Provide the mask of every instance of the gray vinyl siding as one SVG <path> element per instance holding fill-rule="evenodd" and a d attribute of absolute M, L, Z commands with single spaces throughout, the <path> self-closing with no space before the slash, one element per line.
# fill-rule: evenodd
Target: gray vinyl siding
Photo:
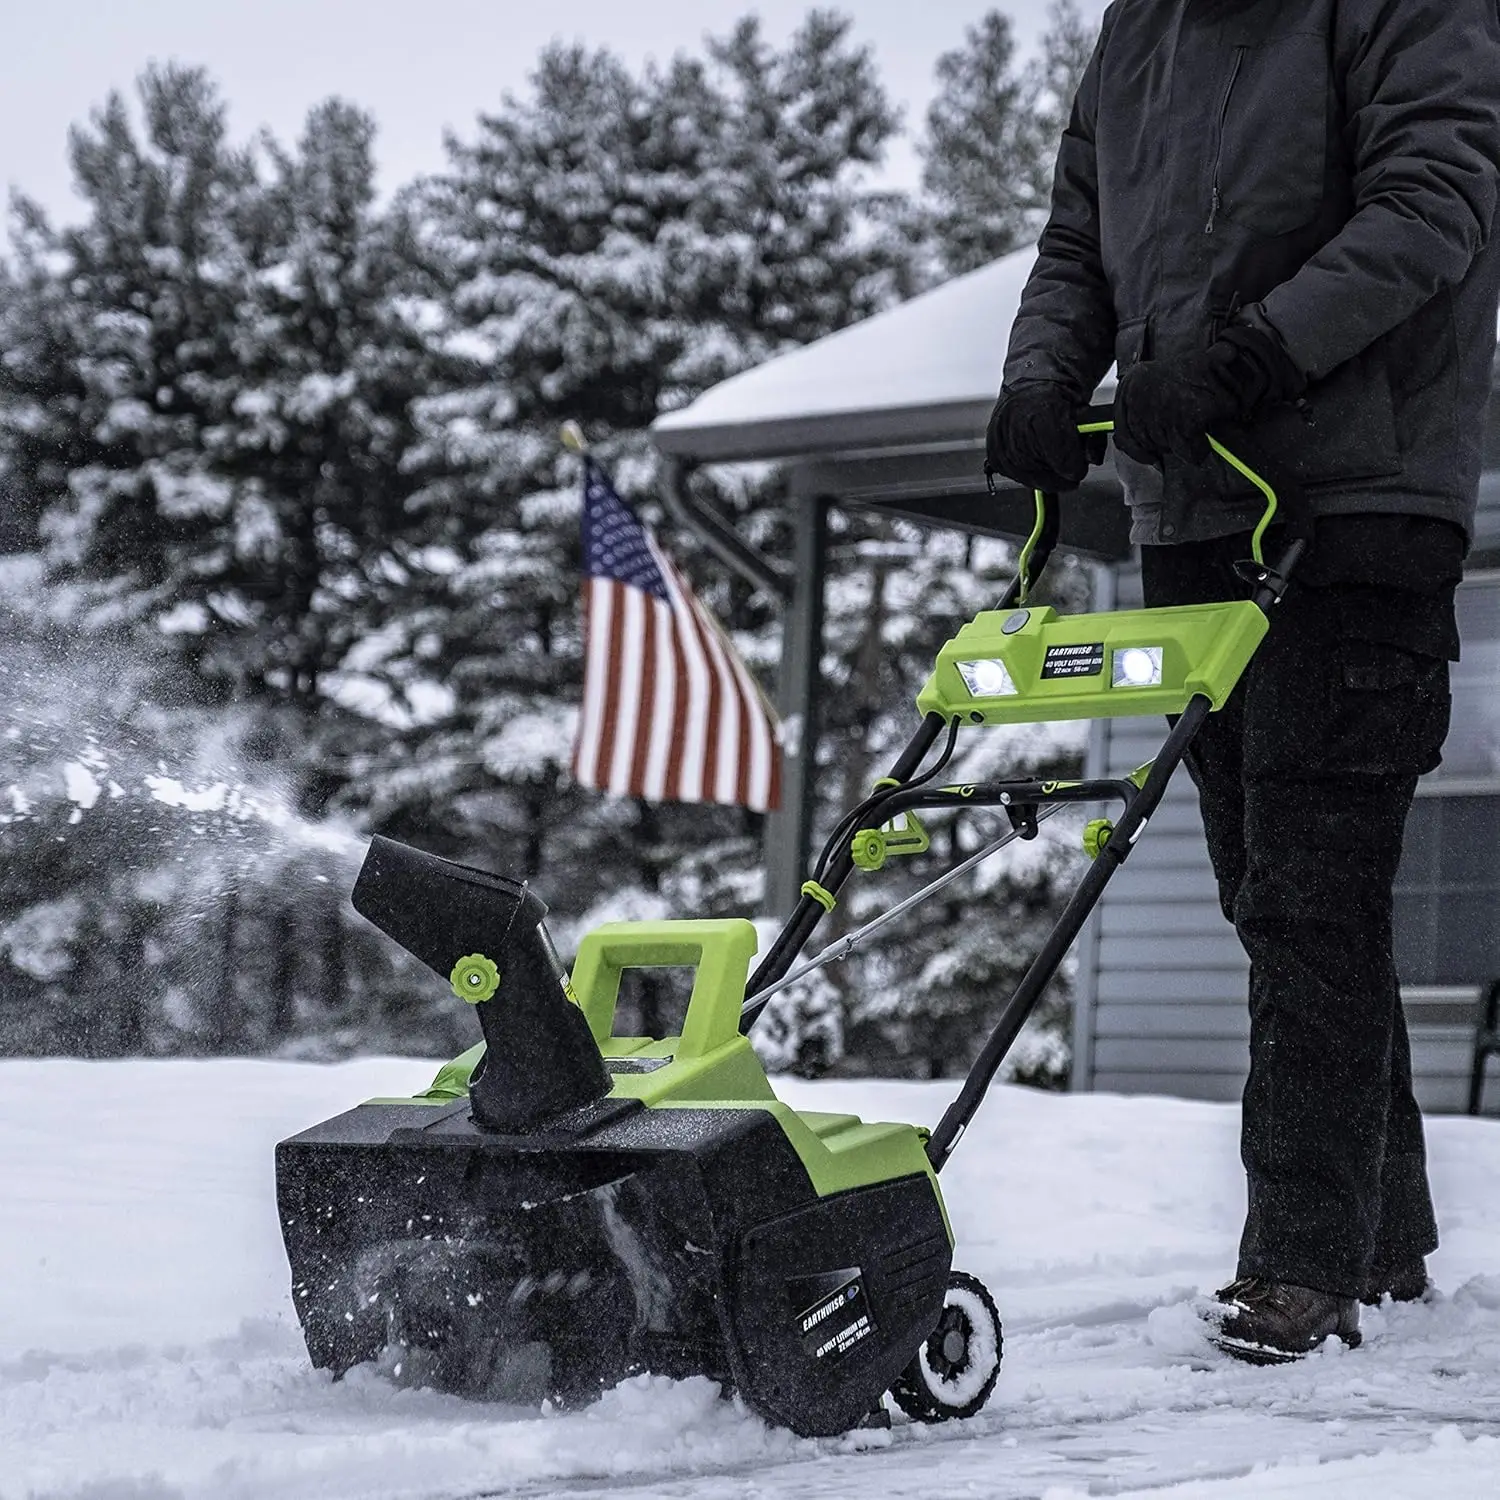
<path fill-rule="evenodd" d="M 1239 1099 L 1248 1065 L 1247 962 L 1232 928 L 1219 911 L 1195 791 L 1186 772 L 1180 770 L 1140 842 L 1112 883 L 1082 937 L 1075 1023 L 1075 1088 L 1228 1101 Z M 1417 1096 L 1425 1109 L 1442 1112 L 1462 1110 L 1466 1104 L 1477 990 L 1432 988 L 1407 992 Z M 1089 751 L 1088 774 L 1125 773 L 1154 758 L 1166 730 L 1162 720 L 1122 719 L 1095 724 Z M 1103 587 L 1117 595 L 1113 608 L 1140 606 L 1139 571 L 1121 568 Z M 1487 1113 L 1500 1109 L 1499 1066 L 1486 1094 Z M 1112 607 L 1106 596 L 1097 607 Z"/>

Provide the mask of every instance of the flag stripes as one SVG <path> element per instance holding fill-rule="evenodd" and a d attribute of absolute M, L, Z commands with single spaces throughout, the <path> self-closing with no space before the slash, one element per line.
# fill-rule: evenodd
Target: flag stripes
<path fill-rule="evenodd" d="M 781 770 L 776 720 L 731 642 L 631 510 L 620 500 L 597 465 L 586 463 L 583 528 L 584 536 L 585 683 L 573 768 L 580 785 L 655 802 L 716 803 L 767 811 L 779 806 Z"/>

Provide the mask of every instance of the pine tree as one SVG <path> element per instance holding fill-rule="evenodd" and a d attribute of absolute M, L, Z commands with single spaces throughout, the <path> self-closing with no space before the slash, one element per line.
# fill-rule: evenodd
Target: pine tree
<path fill-rule="evenodd" d="M 895 125 L 866 50 L 849 45 L 847 23 L 814 14 L 782 53 L 767 46 L 753 21 L 693 57 L 635 76 L 610 54 L 556 46 L 544 54 L 528 95 L 481 119 L 474 142 L 450 142 L 451 172 L 419 193 L 432 261 L 449 267 L 444 335 L 473 358 L 471 376 L 425 404 L 431 479 L 423 503 L 459 522 L 450 535 L 453 554 L 413 592 L 413 617 L 434 622 L 424 667 L 453 694 L 453 712 L 411 736 L 379 775 L 374 812 L 398 828 L 429 827 L 453 848 L 478 849 L 525 876 L 539 877 L 564 916 L 743 910 L 756 904 L 759 820 L 735 810 L 621 805 L 576 789 L 566 771 L 581 676 L 576 471 L 556 445 L 561 421 L 580 420 L 624 493 L 656 517 L 657 460 L 643 437 L 650 420 L 726 375 L 877 308 L 900 290 L 907 251 L 877 225 L 879 201 L 861 182 Z M 734 628 L 752 663 L 777 659 L 773 616 L 713 568 L 701 591 Z M 763 542 L 783 525 L 761 485 L 719 488 L 716 496 Z M 674 534 L 670 546 L 692 570 L 695 549 Z"/>
<path fill-rule="evenodd" d="M 236 698 L 257 704 L 259 754 L 301 768 L 303 805 L 315 811 L 340 791 L 348 776 L 339 767 L 386 738 L 382 718 L 404 713 L 399 684 L 381 681 L 378 655 L 362 670 L 370 641 L 385 628 L 411 553 L 425 543 L 431 528 L 411 507 L 419 483 L 405 468 L 417 438 L 415 405 L 442 367 L 418 323 L 426 282 L 410 253 L 408 225 L 375 209 L 374 122 L 363 112 L 334 99 L 314 108 L 294 154 L 272 146 L 274 176 L 258 207 L 271 239 L 236 321 L 237 386 L 229 413 L 205 438 L 210 472 L 230 485 L 234 503 L 213 564 L 197 567 L 198 582 L 224 626 L 213 632 L 199 670 L 231 681 Z"/>
<path fill-rule="evenodd" d="M 991 10 L 966 31 L 964 45 L 941 55 L 936 67 L 938 91 L 927 117 L 927 138 L 923 145 L 923 186 L 930 202 L 930 227 L 943 266 L 950 275 L 972 270 L 1032 242 L 1046 220 L 1056 148 L 1094 40 L 1074 0 L 1055 0 L 1039 57 L 1017 69 L 1013 25 L 1004 13 Z"/>
<path fill-rule="evenodd" d="M 694 366 L 699 384 L 719 379 L 792 346 L 807 343 L 889 305 L 912 290 L 910 254 L 887 226 L 895 195 L 873 191 L 863 178 L 880 163 L 899 121 L 878 79 L 869 49 L 850 44 L 851 21 L 833 12 L 813 10 L 780 55 L 764 40 L 758 19 L 747 16 L 726 38 L 710 41 L 704 79 L 718 104 L 699 125 L 705 137 L 679 271 L 698 265 L 704 280 L 683 308 L 695 325 L 722 329 L 737 355 L 719 368 Z M 654 92 L 661 105 L 677 93 L 678 78 L 669 76 Z"/>
<path fill-rule="evenodd" d="M 86 214 L 64 230 L 22 201 L 0 308 L 8 340 L 0 375 L 0 467 L 42 571 L 10 600 L 7 712 L 25 732 L 6 738 L 6 780 L 27 807 L 7 813 L 0 933 L 15 984 L 48 986 L 19 1044 L 83 1050 L 224 1050 L 287 1045 L 298 1032 L 346 1028 L 347 968 L 368 972 L 366 1033 L 401 1017 L 395 1034 L 452 1036 L 457 1028 L 401 1003 L 371 939 L 345 929 L 341 900 L 350 871 L 329 865 L 328 842 L 277 834 L 295 807 L 320 808 L 388 732 L 357 651 L 384 626 L 385 600 L 400 581 L 402 549 L 425 541 L 426 523 L 405 514 L 414 483 L 402 476 L 414 395 L 431 383 L 430 348 L 409 321 L 412 279 L 397 224 L 374 212 L 370 121 L 338 103 L 315 110 L 296 154 L 269 147 L 273 180 L 227 138 L 222 104 L 202 72 L 166 67 L 141 79 L 142 133 L 116 95 L 70 143 Z M 210 782 L 258 778 L 267 816 L 163 808 L 145 781 L 159 758 L 172 774 Z M 64 778 L 120 789 L 74 805 Z"/>
<path fill-rule="evenodd" d="M 225 412 L 232 384 L 234 315 L 247 270 L 237 216 L 254 178 L 249 157 L 227 145 L 223 107 L 201 72 L 170 68 L 149 70 L 141 82 L 142 134 L 118 94 L 70 137 L 70 154 L 87 215 L 78 227 L 55 231 L 38 208 L 21 200 L 15 217 L 8 317 L 15 332 L 0 378 L 0 454 L 33 542 L 41 542 L 53 588 L 41 610 L 31 588 L 14 599 L 12 672 L 32 672 L 69 704 L 56 755 L 92 776 L 88 721 L 128 711 L 121 695 L 180 694 L 179 702 L 206 699 L 193 676 L 165 671 L 155 621 L 174 607 L 187 560 L 200 550 L 224 494 L 203 466 L 202 433 Z M 25 817 L 14 807 L 6 831 L 8 877 L 4 906 L 13 969 L 53 988 L 54 1007 L 38 1005 L 33 1024 L 74 1050 L 140 1049 L 150 1031 L 145 948 L 152 921 L 145 874 L 160 846 L 148 818 L 103 816 L 81 825 L 82 810 L 55 796 Z M 31 784 L 51 746 L 38 717 L 45 702 L 8 746 L 18 787 Z M 54 674 L 46 659 L 86 642 L 76 682 Z M 17 959 L 17 932 L 46 936 L 40 966 Z M 122 834 L 118 848 L 94 838 L 107 825 Z M 12 714 L 28 696 L 17 682 L 7 700 Z"/>
<path fill-rule="evenodd" d="M 53 576 L 75 586 L 92 624 L 142 621 L 195 601 L 193 563 L 229 507 L 229 490 L 204 464 L 204 433 L 227 415 L 235 384 L 234 332 L 256 251 L 247 216 L 254 190 L 253 162 L 227 142 L 224 107 L 202 71 L 170 67 L 147 70 L 140 87 L 145 136 L 138 138 L 124 99 L 116 93 L 69 141 L 74 173 L 88 212 L 81 226 L 54 231 L 39 210 L 24 205 L 15 250 L 43 321 L 18 372 L 22 401 L 8 410 L 37 426 L 29 434 L 12 427 L 7 448 L 19 461 L 21 481 L 47 513 L 44 528 Z"/>
<path fill-rule="evenodd" d="M 1076 0 L 1052 0 L 1048 26 L 1041 38 L 1041 57 L 1030 65 L 1029 78 L 1036 100 L 1038 133 L 1048 156 L 1049 173 L 1058 142 L 1069 120 L 1075 96 L 1093 52 L 1099 31 L 1097 11 L 1092 21 L 1086 18 Z"/>

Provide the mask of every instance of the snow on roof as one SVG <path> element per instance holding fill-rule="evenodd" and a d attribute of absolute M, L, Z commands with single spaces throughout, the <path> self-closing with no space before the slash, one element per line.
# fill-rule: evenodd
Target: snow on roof
<path fill-rule="evenodd" d="M 660 451 L 704 461 L 755 460 L 978 440 L 999 387 L 1008 338 L 1036 252 L 1029 246 L 845 329 L 781 355 L 714 386 L 687 406 L 656 419 L 651 432 Z M 1114 376 L 1111 370 L 1095 399 L 1108 399 Z"/>
<path fill-rule="evenodd" d="M 1028 247 L 859 323 L 770 360 L 711 388 L 688 406 L 657 419 L 652 432 L 662 450 L 702 457 L 772 457 L 839 446 L 839 433 L 871 425 L 847 420 L 921 411 L 988 408 L 998 391 L 1009 333 L 1036 251 Z"/>

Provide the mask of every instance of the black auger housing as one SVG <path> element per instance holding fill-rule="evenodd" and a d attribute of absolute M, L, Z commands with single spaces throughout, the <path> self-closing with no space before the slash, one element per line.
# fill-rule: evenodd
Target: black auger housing
<path fill-rule="evenodd" d="M 745 921 L 620 924 L 588 935 L 570 982 L 553 955 L 542 902 L 526 886 L 377 838 L 354 891 L 356 908 L 475 1003 L 485 1038 L 418 1100 L 373 1100 L 279 1145 L 278 1198 L 299 1316 L 314 1364 L 339 1373 L 372 1360 L 402 1378 L 493 1401 L 581 1403 L 636 1371 L 716 1378 L 774 1421 L 810 1435 L 846 1431 L 876 1407 L 941 1316 L 952 1242 L 920 1132 L 907 1125 L 868 1126 L 849 1116 L 795 1114 L 777 1099 L 738 1024 L 756 933 Z M 621 970 L 641 964 L 693 965 L 697 972 L 682 1035 L 660 1042 L 611 1036 Z"/>

